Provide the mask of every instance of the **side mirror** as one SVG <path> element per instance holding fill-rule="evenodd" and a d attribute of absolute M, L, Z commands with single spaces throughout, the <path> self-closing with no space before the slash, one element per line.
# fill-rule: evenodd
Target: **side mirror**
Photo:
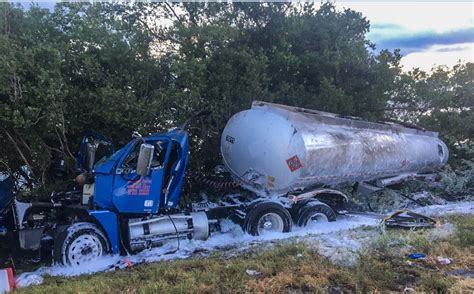
<path fill-rule="evenodd" d="M 87 143 L 86 147 L 87 153 L 87 166 L 89 171 L 92 171 L 93 168 L 95 163 L 95 157 L 97 149 L 97 144 Z"/>
<path fill-rule="evenodd" d="M 154 147 L 153 145 L 144 143 L 145 144 L 141 144 L 139 153 L 138 158 L 137 166 L 136 170 L 137 174 L 143 177 L 147 176 L 149 174 L 154 152 Z"/>

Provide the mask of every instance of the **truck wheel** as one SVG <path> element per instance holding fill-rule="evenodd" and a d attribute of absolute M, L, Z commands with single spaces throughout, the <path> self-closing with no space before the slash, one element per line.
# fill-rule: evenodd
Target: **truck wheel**
<path fill-rule="evenodd" d="M 110 247 L 106 238 L 100 228 L 94 224 L 85 222 L 83 223 L 77 223 L 70 226 L 60 233 L 54 246 L 54 260 L 60 264 L 76 266 L 87 264 L 93 262 L 102 256 L 110 252 Z"/>
<path fill-rule="evenodd" d="M 336 214 L 332 208 L 325 204 L 317 200 L 307 201 L 303 206 L 301 206 L 298 210 L 295 216 L 296 221 L 295 222 L 297 225 L 302 227 L 307 225 L 310 223 L 331 222 L 336 220 Z"/>
<path fill-rule="evenodd" d="M 262 202 L 255 205 L 248 213 L 244 225 L 244 229 L 249 233 L 254 236 L 261 235 L 272 232 L 287 232 L 291 231 L 292 222 L 290 214 L 287 209 L 280 204 L 273 202 Z"/>

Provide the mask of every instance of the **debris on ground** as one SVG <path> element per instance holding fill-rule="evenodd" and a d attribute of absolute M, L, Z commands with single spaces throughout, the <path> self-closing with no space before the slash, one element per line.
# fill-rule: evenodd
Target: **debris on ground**
<path fill-rule="evenodd" d="M 446 265 L 453 263 L 451 262 L 453 261 L 449 258 L 444 257 L 440 256 L 437 257 L 437 261 L 439 264 Z"/>
<path fill-rule="evenodd" d="M 436 222 L 435 220 L 431 218 L 424 215 L 407 210 L 400 210 L 389 215 L 382 220 L 382 224 L 388 227 L 392 227 L 417 228 L 430 228 L 435 226 Z"/>
<path fill-rule="evenodd" d="M 411 253 L 413 254 L 409 254 L 408 257 L 408 258 L 413 260 L 424 259 L 426 258 L 426 255 L 422 253 Z"/>
<path fill-rule="evenodd" d="M 261 275 L 262 273 L 255 270 L 247 269 L 246 272 L 247 275 L 254 277 Z"/>

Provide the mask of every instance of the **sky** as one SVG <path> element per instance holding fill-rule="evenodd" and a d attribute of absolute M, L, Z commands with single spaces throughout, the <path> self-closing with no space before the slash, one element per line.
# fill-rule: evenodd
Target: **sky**
<path fill-rule="evenodd" d="M 371 23 L 370 31 L 367 36 L 369 40 L 375 43 L 378 49 L 401 49 L 402 58 L 401 63 L 405 71 L 418 67 L 423 70 L 429 71 L 434 65 L 446 65 L 451 67 L 460 61 L 465 62 L 474 62 L 474 5 L 472 1 L 465 0 L 461 2 L 455 2 L 438 0 L 433 2 L 427 0 L 415 1 L 404 0 L 398 1 L 370 0 L 366 2 L 358 0 L 346 1 L 329 0 L 335 4 L 337 9 L 341 10 L 348 8 L 361 12 Z M 40 6 L 51 9 L 55 6 L 53 2 L 39 2 Z"/>
<path fill-rule="evenodd" d="M 465 62 L 474 62 L 474 4 L 470 1 L 459 2 L 439 1 L 434 2 L 424 1 L 417 2 L 403 1 L 392 2 L 384 1 L 373 1 L 369 2 L 353 1 L 348 2 L 336 1 L 337 9 L 349 8 L 360 12 L 372 23 L 367 38 L 375 43 L 378 49 L 386 48 L 391 49 L 400 48 L 403 56 L 401 62 L 406 71 L 418 67 L 424 70 L 429 70 L 435 65 L 446 65 L 451 67 L 460 61 Z"/>

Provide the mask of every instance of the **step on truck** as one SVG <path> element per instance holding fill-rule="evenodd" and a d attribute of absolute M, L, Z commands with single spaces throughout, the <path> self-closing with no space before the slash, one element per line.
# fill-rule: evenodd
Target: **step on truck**
<path fill-rule="evenodd" d="M 88 133 L 83 140 L 78 153 L 78 163 L 84 170 L 75 178 L 73 188 L 52 194 L 49 201 L 36 202 L 19 199 L 11 191 L 11 180 L 5 179 L 0 186 L 0 235 L 14 243 L 22 250 L 51 249 L 55 262 L 77 266 L 88 263 L 106 254 L 129 254 L 160 245 L 173 238 L 207 239 L 212 231 L 218 229 L 219 220 L 229 218 L 240 224 L 245 231 L 253 235 L 260 235 L 270 232 L 290 232 L 293 226 L 305 226 L 309 223 L 335 221 L 337 214 L 344 211 L 348 196 L 333 187 L 346 183 L 375 190 L 413 177 L 427 177 L 448 160 L 448 150 L 436 133 L 404 126 L 394 123 L 374 123 L 355 118 L 308 109 L 255 101 L 250 109 L 239 112 L 230 118 L 222 133 L 220 149 L 224 166 L 240 186 L 250 192 L 250 196 L 229 196 L 217 203 L 180 208 L 179 203 L 188 162 L 189 140 L 185 126 L 176 128 L 164 133 L 143 137 L 137 134 L 128 144 L 116 151 L 107 139 L 98 134 Z"/>

